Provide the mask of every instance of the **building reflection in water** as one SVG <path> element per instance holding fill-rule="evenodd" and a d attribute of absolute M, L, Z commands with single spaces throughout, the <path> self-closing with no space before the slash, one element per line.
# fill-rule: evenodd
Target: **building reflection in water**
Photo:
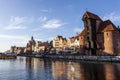
<path fill-rule="evenodd" d="M 44 80 L 120 80 L 120 64 L 112 64 L 104 63 L 106 64 L 97 63 L 81 62 L 59 61 L 54 61 L 46 59 L 32 58 L 26 58 L 26 73 L 27 79 L 32 80 L 32 79 L 36 80 L 35 79 L 39 80 L 37 79 Z"/>
<path fill-rule="evenodd" d="M 55 61 L 53 62 L 52 63 L 52 72 L 54 73 L 52 73 L 55 80 L 66 80 L 67 79 L 66 75 L 67 77 L 66 73 L 67 75 L 67 69 L 66 65 L 67 67 L 66 62 Z"/>
<path fill-rule="evenodd" d="M 52 76 L 52 72 L 50 71 L 52 71 L 51 66 L 50 62 L 51 64 L 51 62 L 41 59 L 37 58 L 31 58 L 27 57 L 26 60 L 26 71 L 28 79 L 29 80 L 39 80 L 37 79 L 43 80 L 47 80 L 52 79 L 53 80 Z"/>
<path fill-rule="evenodd" d="M 120 71 L 119 68 L 120 70 L 120 65 L 116 65 L 112 66 L 111 64 L 106 64 L 105 66 L 104 64 L 105 72 L 105 79 L 108 80 L 120 80 Z"/>
<path fill-rule="evenodd" d="M 116 64 L 118 65 L 114 64 L 115 65 L 111 64 L 98 64 L 94 63 L 96 64 L 92 63 L 81 63 L 77 62 L 79 63 L 75 62 L 63 62 L 55 61 L 57 62 L 52 62 L 52 69 L 53 75 L 55 80 L 119 80 L 120 78 L 120 67 L 118 70 L 118 68 L 120 65 L 120 64 Z"/>

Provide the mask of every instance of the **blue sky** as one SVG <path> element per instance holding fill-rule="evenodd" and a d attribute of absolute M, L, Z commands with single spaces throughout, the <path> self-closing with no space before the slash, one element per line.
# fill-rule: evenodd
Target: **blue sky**
<path fill-rule="evenodd" d="M 35 36 L 33 37 L 37 40 L 45 41 L 50 40 L 54 38 L 58 35 L 63 35 L 61 36 L 69 38 L 67 37 L 75 36 L 76 34 L 76 32 L 80 32 L 83 28 L 84 27 L 83 24 L 82 19 L 81 21 L 82 16 L 86 10 L 90 12 L 94 13 L 101 17 L 103 20 L 110 19 L 116 26 L 120 25 L 120 7 L 119 9 L 120 0 L 0 0 L 0 50 L 1 52 L 10 49 L 10 46 L 14 45 L 19 46 L 26 46 L 27 41 L 30 40 L 31 36 Z"/>

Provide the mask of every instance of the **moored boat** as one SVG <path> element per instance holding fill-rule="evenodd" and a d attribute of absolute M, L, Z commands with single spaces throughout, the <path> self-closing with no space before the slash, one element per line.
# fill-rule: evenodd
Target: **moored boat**
<path fill-rule="evenodd" d="M 13 59 L 17 58 L 17 55 L 15 54 L 5 53 L 1 53 L 0 55 L 0 59 Z"/>

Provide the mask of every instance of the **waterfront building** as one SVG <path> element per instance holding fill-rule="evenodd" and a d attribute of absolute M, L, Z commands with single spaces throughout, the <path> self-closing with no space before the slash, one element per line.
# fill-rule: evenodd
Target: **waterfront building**
<path fill-rule="evenodd" d="M 39 46 L 42 42 L 40 41 L 36 41 L 35 50 L 34 51 L 38 53 L 39 53 L 40 49 L 39 51 Z"/>
<path fill-rule="evenodd" d="M 54 48 L 59 51 L 60 50 L 66 49 L 64 48 L 67 46 L 67 42 L 66 38 L 62 38 L 64 37 L 58 35 L 53 41 L 53 48 Z"/>
<path fill-rule="evenodd" d="M 15 49 L 16 46 L 11 46 L 10 51 L 10 53 L 14 53 Z"/>
<path fill-rule="evenodd" d="M 67 39 L 65 38 L 63 38 L 63 49 L 64 51 L 67 47 Z"/>
<path fill-rule="evenodd" d="M 79 51 L 80 54 L 93 55 L 120 55 L 120 28 L 115 26 L 110 20 L 106 20 L 104 21 L 97 15 L 93 13 L 86 11 L 88 12 L 85 12 L 82 18 L 82 19 L 84 23 L 84 28 L 81 33 L 76 35 L 76 36 L 68 38 L 70 39 L 63 38 L 63 37 L 59 35 L 49 43 L 48 42 L 44 42 L 38 41 L 36 42 L 32 36 L 30 41 L 27 44 L 25 49 L 23 48 L 21 47 L 12 46 L 10 52 L 13 53 L 18 53 L 18 54 L 23 52 L 23 49 L 24 49 L 24 53 L 41 52 L 43 53 L 47 48 L 50 52 L 50 49 L 54 51 L 62 52 L 63 51 L 67 52 L 66 50 L 72 49 L 75 50 L 71 52 Z"/>
<path fill-rule="evenodd" d="M 109 55 L 119 55 L 120 53 L 120 29 L 118 28 L 109 20 L 104 21 L 98 16 L 97 15 L 90 12 L 85 12 L 82 19 L 84 23 L 84 30 L 79 34 L 80 44 L 80 48 L 81 52 L 89 55 L 102 55 L 100 54 L 104 55 L 102 54 L 106 55 L 104 54 Z"/>
<path fill-rule="evenodd" d="M 67 40 L 67 44 L 69 48 L 74 48 L 79 47 L 79 38 L 77 37 L 71 37 Z"/>
<path fill-rule="evenodd" d="M 85 28 L 81 33 L 76 36 L 79 38 L 79 44 L 80 48 L 79 46 L 80 50 L 79 48 L 79 53 L 82 54 L 85 52 L 85 31 L 86 33 Z"/>
<path fill-rule="evenodd" d="M 25 53 L 24 52 L 25 47 L 21 47 L 11 46 L 10 53 L 14 53 L 19 54 Z"/>
<path fill-rule="evenodd" d="M 27 44 L 24 52 L 27 53 L 31 53 L 35 51 L 35 47 L 36 43 L 32 35 L 31 39 Z"/>
<path fill-rule="evenodd" d="M 49 51 L 51 47 L 51 46 L 48 41 L 44 42 L 37 41 L 37 43 L 35 47 L 36 51 L 35 49 L 35 52 L 40 53 L 44 53 L 48 50 Z"/>
<path fill-rule="evenodd" d="M 69 48 L 74 47 L 75 37 L 71 37 L 67 40 L 67 44 Z"/>

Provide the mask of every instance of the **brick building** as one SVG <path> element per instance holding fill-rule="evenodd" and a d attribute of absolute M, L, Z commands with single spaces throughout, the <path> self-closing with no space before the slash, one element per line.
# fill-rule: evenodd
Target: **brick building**
<path fill-rule="evenodd" d="M 73 48 L 78 47 L 79 47 L 79 39 L 76 37 L 70 37 L 67 41 L 67 47 L 70 48 L 75 47 Z"/>
<path fill-rule="evenodd" d="M 24 52 L 27 53 L 31 53 L 35 51 L 35 47 L 36 43 L 32 35 L 31 39 L 27 44 Z"/>
<path fill-rule="evenodd" d="M 21 47 L 11 46 L 10 53 L 23 54 L 24 52 L 25 47 Z"/>
<path fill-rule="evenodd" d="M 120 29 L 118 28 L 109 20 L 104 21 L 98 16 L 97 15 L 90 12 L 85 12 L 82 19 L 84 23 L 84 30 L 77 36 L 79 36 L 80 44 L 80 53 L 84 53 L 90 55 L 102 55 L 100 54 L 105 55 L 119 55 L 120 53 Z"/>
<path fill-rule="evenodd" d="M 49 42 L 48 41 L 46 42 L 40 42 L 38 41 L 35 47 L 36 47 L 36 52 L 39 53 L 45 53 L 45 52 L 50 50 L 51 46 Z"/>
<path fill-rule="evenodd" d="M 67 41 L 65 37 L 64 39 L 63 37 L 58 35 L 53 41 L 53 48 L 54 48 L 59 51 L 59 50 L 63 50 L 67 45 Z"/>

